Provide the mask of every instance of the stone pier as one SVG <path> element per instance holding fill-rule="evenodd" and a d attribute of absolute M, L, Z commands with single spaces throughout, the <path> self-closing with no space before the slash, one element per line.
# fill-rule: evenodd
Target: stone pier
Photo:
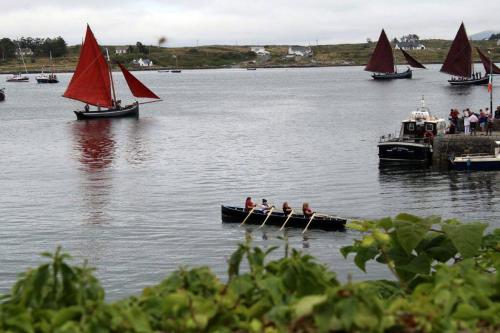
<path fill-rule="evenodd" d="M 451 134 L 435 136 L 433 144 L 433 165 L 440 167 L 446 166 L 450 156 L 458 156 L 464 154 L 477 154 L 481 153 L 488 154 L 494 154 L 495 141 L 500 141 L 500 132 L 494 131 L 492 136 L 486 136 L 478 132 L 476 136 L 466 136 L 462 134 Z"/>

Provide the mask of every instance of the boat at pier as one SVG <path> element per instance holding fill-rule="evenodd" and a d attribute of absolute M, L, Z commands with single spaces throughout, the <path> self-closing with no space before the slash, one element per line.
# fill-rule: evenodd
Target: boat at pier
<path fill-rule="evenodd" d="M 445 60 L 440 70 L 442 72 L 452 75 L 452 78 L 448 81 L 451 85 L 458 86 L 480 85 L 487 84 L 489 80 L 489 77 L 486 73 L 483 77 L 482 73 L 474 71 L 474 65 L 472 57 L 472 47 L 466 32 L 464 23 L 462 23 L 455 37 Z"/>
<path fill-rule="evenodd" d="M 261 225 L 266 219 L 266 225 L 270 225 L 282 227 L 286 221 L 286 227 L 292 227 L 304 229 L 310 221 L 310 218 L 300 214 L 292 214 L 289 219 L 288 216 L 281 212 L 273 212 L 269 215 L 263 211 L 257 210 L 252 211 L 250 215 L 244 208 L 221 205 L 222 221 L 224 223 L 241 223 L 245 220 L 245 224 L 256 225 Z M 318 229 L 328 231 L 341 231 L 345 230 L 346 219 L 341 218 L 328 215 L 318 215 L 320 214 L 314 216 L 311 223 L 309 224 L 308 229 Z"/>
<path fill-rule="evenodd" d="M 432 160 L 432 147 L 433 139 L 436 135 L 445 134 L 446 130 L 446 120 L 436 117 L 430 115 L 430 109 L 426 107 L 424 98 L 422 96 L 421 107 L 411 113 L 410 117 L 402 121 L 399 136 L 387 135 L 381 136 L 378 145 L 380 163 L 410 163 L 429 164 Z"/>
<path fill-rule="evenodd" d="M 87 106 L 83 111 L 74 111 L 78 120 L 89 119 L 114 118 L 123 117 L 137 117 L 139 113 L 139 102 L 137 101 L 125 106 L 121 106 L 121 101 L 116 98 L 114 85 L 110 61 L 108 54 L 106 59 L 94 36 L 88 24 L 85 39 L 80 52 L 80 57 L 74 74 L 63 96 L 67 98 L 77 100 L 97 107 L 97 111 L 90 111 Z M 122 65 L 117 63 L 124 76 L 128 86 L 133 96 L 156 99 L 161 99 L 134 76 Z"/>
<path fill-rule="evenodd" d="M 408 79 L 412 79 L 412 70 L 408 67 L 406 71 L 402 72 L 398 72 L 395 63 L 393 49 L 383 28 L 372 55 L 364 70 L 373 72 L 372 78 L 376 80 Z M 409 66 L 416 68 L 426 68 L 421 63 L 405 51 L 401 49 L 401 50 Z"/>
<path fill-rule="evenodd" d="M 455 157 L 451 157 L 449 161 L 449 167 L 454 170 L 462 170 L 460 171 L 469 170 L 500 170 L 500 141 L 495 141 L 495 149 L 494 154 L 467 154 Z"/>
<path fill-rule="evenodd" d="M 4 101 L 5 99 L 5 93 L 4 89 L 6 88 L 0 88 L 0 101 Z"/>

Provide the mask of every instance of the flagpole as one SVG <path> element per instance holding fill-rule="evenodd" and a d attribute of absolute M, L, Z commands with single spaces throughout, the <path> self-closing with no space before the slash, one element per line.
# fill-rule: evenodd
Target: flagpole
<path fill-rule="evenodd" d="M 489 77 L 490 85 L 490 115 L 493 117 L 493 95 L 493 74 L 492 72 L 493 60 L 491 57 L 491 52 L 489 49 L 488 52 L 490 56 L 490 79 Z"/>

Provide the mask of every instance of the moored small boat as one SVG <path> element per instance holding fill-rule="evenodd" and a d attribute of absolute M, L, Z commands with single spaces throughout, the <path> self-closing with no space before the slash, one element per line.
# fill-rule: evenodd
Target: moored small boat
<path fill-rule="evenodd" d="M 449 163 L 449 167 L 454 170 L 462 170 L 460 171 L 469 170 L 500 170 L 500 141 L 495 141 L 495 154 L 468 154 L 456 157 L 450 158 Z"/>
<path fill-rule="evenodd" d="M 24 75 L 18 74 L 16 74 L 6 79 L 6 82 L 27 82 L 29 81 L 29 77 Z"/>
<path fill-rule="evenodd" d="M 57 83 L 59 82 L 56 75 L 54 74 L 47 74 L 43 73 L 36 77 L 37 82 L 40 83 Z"/>
<path fill-rule="evenodd" d="M 259 210 L 254 210 L 250 215 L 244 208 L 221 205 L 222 221 L 224 223 L 241 223 L 246 219 L 245 224 L 256 225 L 261 225 L 267 217 L 267 214 Z M 311 219 L 301 214 L 294 214 L 287 220 L 288 216 L 281 212 L 272 212 L 266 222 L 266 225 L 271 225 L 281 227 L 286 222 L 286 227 L 291 227 L 304 229 Z M 318 229 L 328 231 L 341 231 L 345 230 L 346 219 L 327 215 L 315 215 L 308 228 L 309 229 Z"/>

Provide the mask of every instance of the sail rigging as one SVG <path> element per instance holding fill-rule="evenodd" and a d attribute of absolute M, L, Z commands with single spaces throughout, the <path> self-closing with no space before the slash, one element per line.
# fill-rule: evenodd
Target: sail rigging
<path fill-rule="evenodd" d="M 427 68 L 423 65 L 409 54 L 404 50 L 402 48 L 401 51 L 403 54 L 407 62 L 411 67 L 418 68 L 426 69 Z"/>
<path fill-rule="evenodd" d="M 487 56 L 477 47 L 476 48 L 476 49 L 479 55 L 485 69 L 485 73 L 490 74 L 491 71 L 494 74 L 500 74 L 500 68 L 493 63 L 491 59 Z"/>
<path fill-rule="evenodd" d="M 161 99 L 157 95 L 148 88 L 133 75 L 121 64 L 119 62 L 118 65 L 122 72 L 124 76 L 128 86 L 135 97 L 141 97 L 148 98 Z"/>
<path fill-rule="evenodd" d="M 108 64 L 88 24 L 85 39 L 80 52 L 80 57 L 74 74 L 66 91 L 63 96 L 69 98 L 81 101 L 87 104 L 111 108 L 114 104 L 111 96 L 111 84 Z"/>
<path fill-rule="evenodd" d="M 440 70 L 442 72 L 461 77 L 471 77 L 472 73 L 472 48 L 467 35 L 464 24 L 462 23 L 454 39 L 447 56 Z"/>
<path fill-rule="evenodd" d="M 365 68 L 366 72 L 367 71 L 382 73 L 395 73 L 394 58 L 391 45 L 383 28 L 381 33 L 376 46 L 372 55 L 368 63 Z"/>

